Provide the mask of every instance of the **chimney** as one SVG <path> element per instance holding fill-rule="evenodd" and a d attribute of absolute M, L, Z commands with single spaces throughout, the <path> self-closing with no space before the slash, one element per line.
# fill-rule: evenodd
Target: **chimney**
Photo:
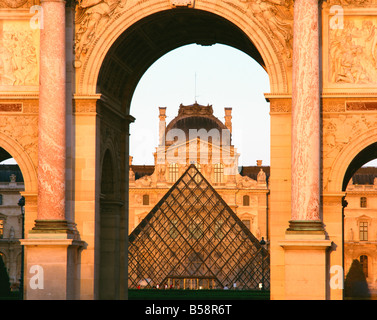
<path fill-rule="evenodd" d="M 159 144 L 160 146 L 165 145 L 165 139 L 166 121 L 166 107 L 159 107 Z"/>
<path fill-rule="evenodd" d="M 232 132 L 232 108 L 225 108 L 225 125 L 229 130 L 231 134 Z"/>

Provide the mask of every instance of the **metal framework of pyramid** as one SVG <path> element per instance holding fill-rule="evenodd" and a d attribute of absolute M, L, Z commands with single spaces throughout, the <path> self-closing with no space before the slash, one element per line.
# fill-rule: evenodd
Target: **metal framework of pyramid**
<path fill-rule="evenodd" d="M 261 284 L 264 289 L 269 289 L 270 278 L 269 253 L 259 242 L 197 169 L 195 165 L 191 165 L 187 170 L 153 209 L 134 230 L 129 236 L 128 269 L 128 282 L 129 288 L 171 287 L 178 289 L 221 289 L 225 287 L 247 290 L 260 289 Z"/>

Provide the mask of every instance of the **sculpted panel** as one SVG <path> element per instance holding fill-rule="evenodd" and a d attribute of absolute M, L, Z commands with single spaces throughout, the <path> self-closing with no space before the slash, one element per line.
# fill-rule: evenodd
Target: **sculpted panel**
<path fill-rule="evenodd" d="M 339 84 L 349 84 L 364 85 L 377 84 L 377 16 L 344 16 L 343 28 L 334 28 L 329 30 L 329 82 Z"/>
<path fill-rule="evenodd" d="M 293 36 L 293 0 L 239 0 L 239 1 L 247 4 L 247 9 L 267 31 L 274 40 L 280 50 L 286 55 L 288 59 L 291 59 L 292 54 Z"/>
<path fill-rule="evenodd" d="M 18 8 L 23 8 L 27 7 L 28 9 L 32 4 L 33 6 L 33 1 L 29 0 L 0 0 L 0 8 L 9 8 L 13 9 Z"/>
<path fill-rule="evenodd" d="M 334 152 L 336 153 L 341 151 L 353 138 L 358 136 L 367 131 L 377 126 L 377 115 L 372 115 L 368 116 L 362 115 L 353 115 L 341 114 L 336 117 L 328 118 L 323 119 L 324 141 L 324 157 L 328 157 Z"/>
<path fill-rule="evenodd" d="M 39 38 L 38 31 L 31 29 L 28 20 L 26 21 L 6 21 L 0 22 L 0 86 L 36 86 L 39 84 L 38 69 L 38 46 Z"/>
<path fill-rule="evenodd" d="M 127 1 L 128 0 L 79 0 L 76 12 L 76 31 L 77 29 L 76 35 L 75 48 L 76 60 L 80 60 L 81 54 L 85 54 L 96 35 L 96 32 L 102 28 L 108 21 L 112 19 L 119 9 L 124 7 Z"/>

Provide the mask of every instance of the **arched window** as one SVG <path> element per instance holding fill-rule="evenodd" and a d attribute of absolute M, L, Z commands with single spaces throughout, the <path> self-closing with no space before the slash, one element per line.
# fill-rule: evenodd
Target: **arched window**
<path fill-rule="evenodd" d="M 214 165 L 214 182 L 217 183 L 223 183 L 224 177 L 224 165 L 221 163 L 219 163 Z"/>
<path fill-rule="evenodd" d="M 176 163 L 172 163 L 170 164 L 169 165 L 169 181 L 174 183 L 175 182 L 178 180 L 179 171 L 178 166 Z"/>
<path fill-rule="evenodd" d="M 147 195 L 143 195 L 143 205 L 149 205 L 149 195 L 145 194 Z"/>
<path fill-rule="evenodd" d="M 365 197 L 361 197 L 360 200 L 360 207 L 363 208 L 367 208 L 367 198 Z"/>
<path fill-rule="evenodd" d="M 362 266 L 362 267 L 365 277 L 368 277 L 368 257 L 366 255 L 362 255 L 361 257 L 360 255 L 360 263 Z"/>
<path fill-rule="evenodd" d="M 248 195 L 244 195 L 243 198 L 243 206 L 249 206 L 250 204 L 250 197 Z"/>

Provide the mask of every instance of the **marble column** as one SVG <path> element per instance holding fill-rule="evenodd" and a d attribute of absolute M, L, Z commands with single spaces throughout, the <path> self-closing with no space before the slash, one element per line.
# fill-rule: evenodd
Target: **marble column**
<path fill-rule="evenodd" d="M 292 103 L 292 202 L 291 221 L 295 226 L 310 223 L 315 229 L 322 226 L 320 215 L 320 89 L 319 66 L 319 7 L 318 0 L 294 0 L 294 31 L 293 54 Z"/>
<path fill-rule="evenodd" d="M 42 0 L 41 5 L 43 9 L 43 28 L 40 33 L 40 86 L 39 109 L 39 131 L 38 150 L 39 154 L 38 173 L 38 212 L 37 221 L 58 221 L 65 221 L 65 187 L 66 157 L 66 70 L 65 25 L 65 1 L 59 0 Z"/>

